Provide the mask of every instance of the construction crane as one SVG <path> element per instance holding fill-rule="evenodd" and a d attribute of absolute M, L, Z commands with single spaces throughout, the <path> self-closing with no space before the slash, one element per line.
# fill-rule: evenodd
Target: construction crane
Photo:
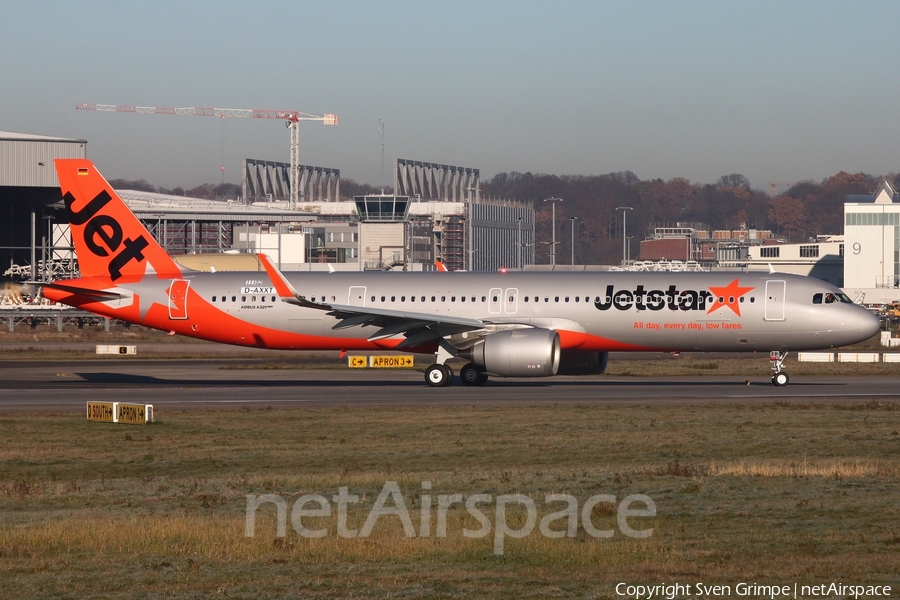
<path fill-rule="evenodd" d="M 779 187 L 784 187 L 789 188 L 796 184 L 797 180 L 790 182 L 780 182 L 771 180 L 769 181 L 770 189 L 770 195 L 774 197 Z"/>
<path fill-rule="evenodd" d="M 290 131 L 290 210 L 296 210 L 299 201 L 299 121 L 321 121 L 325 125 L 338 125 L 338 115 L 330 113 L 319 116 L 295 111 L 252 109 L 231 109 L 198 107 L 178 108 L 80 103 L 76 105 L 76 110 L 92 110 L 106 112 L 112 112 L 185 116 L 198 116 L 232 118 L 282 119 Z"/>

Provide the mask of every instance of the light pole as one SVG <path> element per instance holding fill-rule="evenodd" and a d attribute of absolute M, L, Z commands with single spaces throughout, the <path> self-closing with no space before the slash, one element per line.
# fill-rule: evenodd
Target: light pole
<path fill-rule="evenodd" d="M 552 207 L 552 241 L 550 247 L 550 254 L 551 266 L 555 266 L 555 245 L 557 244 L 555 234 L 555 209 L 556 203 L 564 201 L 560 198 L 553 197 L 542 200 L 545 202 L 550 202 Z"/>
<path fill-rule="evenodd" d="M 468 187 L 465 190 L 469 192 L 468 213 L 469 260 L 468 269 L 470 271 L 474 270 L 474 255 L 475 251 L 474 244 L 474 204 L 477 200 L 477 187 Z"/>
<path fill-rule="evenodd" d="M 516 246 L 517 252 L 516 269 L 521 270 L 522 269 L 521 258 L 521 224 L 522 218 L 518 216 L 517 221 L 517 241 Z"/>
<path fill-rule="evenodd" d="M 628 244 L 627 248 L 628 250 L 626 257 L 626 261 L 630 261 L 630 244 L 631 238 L 632 240 L 634 236 L 627 236 Z"/>
<path fill-rule="evenodd" d="M 575 223 L 577 220 L 577 216 L 570 217 L 571 225 L 571 265 L 574 266 L 575 250 Z"/>
<path fill-rule="evenodd" d="M 616 211 L 623 210 L 623 266 L 627 263 L 627 246 L 628 242 L 627 238 L 626 217 L 628 210 L 633 210 L 633 207 L 624 206 L 620 207 L 616 207 Z"/>

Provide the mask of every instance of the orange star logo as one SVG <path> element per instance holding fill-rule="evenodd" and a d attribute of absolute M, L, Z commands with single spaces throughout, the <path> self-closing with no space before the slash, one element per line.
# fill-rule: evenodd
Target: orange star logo
<path fill-rule="evenodd" d="M 741 287 L 739 284 L 739 279 L 736 279 L 726 286 L 722 287 L 716 287 L 710 286 L 709 289 L 715 297 L 713 304 L 706 314 L 708 314 L 724 306 L 730 308 L 737 316 L 741 316 L 739 304 L 739 299 L 744 295 L 756 288 L 752 287 Z"/>

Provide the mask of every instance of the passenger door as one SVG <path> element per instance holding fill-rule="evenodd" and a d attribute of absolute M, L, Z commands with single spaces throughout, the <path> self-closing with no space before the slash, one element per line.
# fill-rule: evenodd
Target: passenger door
<path fill-rule="evenodd" d="M 765 320 L 770 321 L 783 321 L 785 318 L 785 301 L 786 281 L 782 280 L 771 280 L 766 282 L 765 316 Z"/>

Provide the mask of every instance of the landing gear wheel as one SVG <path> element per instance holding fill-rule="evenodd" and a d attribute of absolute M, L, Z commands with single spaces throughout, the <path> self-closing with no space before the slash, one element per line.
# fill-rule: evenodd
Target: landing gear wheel
<path fill-rule="evenodd" d="M 472 364 L 468 363 L 460 370 L 460 378 L 463 383 L 468 386 L 479 386 L 484 385 L 488 378 L 486 374 L 480 371 Z"/>
<path fill-rule="evenodd" d="M 784 351 L 770 351 L 770 359 L 773 371 L 772 382 L 775 387 L 782 387 L 787 385 L 789 381 L 788 375 L 783 370 L 786 357 L 787 359 L 788 352 Z"/>
<path fill-rule="evenodd" d="M 783 372 L 780 372 L 773 375 L 772 380 L 773 385 L 777 387 L 782 387 L 787 385 L 789 381 L 789 377 L 787 373 Z"/>
<path fill-rule="evenodd" d="M 453 377 L 453 371 L 447 365 L 433 364 L 425 370 L 425 379 L 429 386 L 434 387 L 445 387 L 449 385 Z"/>

